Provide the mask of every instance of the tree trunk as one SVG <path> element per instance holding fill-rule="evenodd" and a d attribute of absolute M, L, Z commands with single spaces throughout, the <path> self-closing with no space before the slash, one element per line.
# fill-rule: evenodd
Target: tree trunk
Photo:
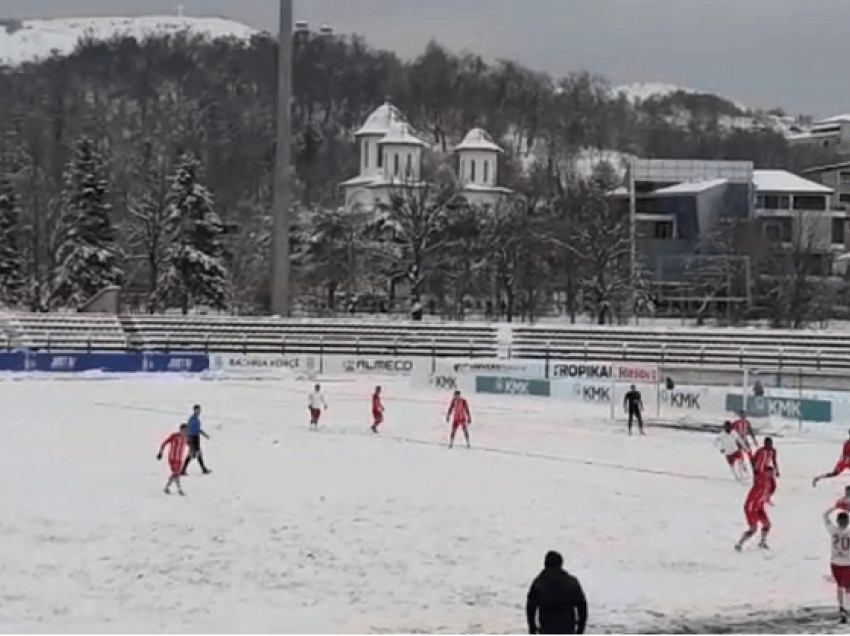
<path fill-rule="evenodd" d="M 327 299 L 328 307 L 329 311 L 334 312 L 335 310 L 335 297 L 337 286 L 336 282 L 332 282 L 328 284 L 327 291 L 328 295 Z"/>

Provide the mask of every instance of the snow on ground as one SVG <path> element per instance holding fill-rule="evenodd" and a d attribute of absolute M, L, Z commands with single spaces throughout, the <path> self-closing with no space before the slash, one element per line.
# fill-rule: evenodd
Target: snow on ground
<path fill-rule="evenodd" d="M 474 450 L 444 448 L 446 395 L 410 389 L 406 382 L 383 381 L 387 398 L 387 424 L 379 437 L 367 432 L 369 397 L 374 380 L 325 382 L 330 408 L 320 432 L 308 432 L 304 414 L 309 383 L 138 378 L 105 380 L 0 381 L 3 439 L 0 449 L 0 623 L 10 632 L 524 632 L 524 596 L 548 549 L 559 549 L 589 594 L 591 631 L 665 629 L 689 620 L 705 622 L 809 606 L 829 608 L 835 594 L 827 581 L 829 545 L 819 515 L 841 491 L 840 481 L 811 489 L 811 476 L 832 466 L 840 447 L 835 440 L 782 438 L 778 444 L 783 475 L 772 516 L 776 527 L 768 554 L 751 546 L 741 555 L 731 549 L 743 529 L 742 504 L 746 489 L 732 480 L 709 435 L 651 428 L 646 438 L 624 436 L 623 427 L 582 408 L 526 398 L 472 396 Z M 186 499 L 162 494 L 166 466 L 155 461 L 158 444 L 186 416 L 194 402 L 203 403 L 211 476 L 192 475 L 185 481 Z"/>
<path fill-rule="evenodd" d="M 186 32 L 190 34 L 211 38 L 234 37 L 247 40 L 258 31 L 243 24 L 222 18 L 206 18 L 166 16 L 75 18 L 43 20 L 24 20 L 14 28 L 5 27 L 0 23 L 0 64 L 15 65 L 47 58 L 54 54 L 67 55 L 73 52 L 81 38 L 89 37 L 98 40 L 106 40 L 120 36 L 128 36 L 140 39 L 153 35 L 166 35 Z"/>

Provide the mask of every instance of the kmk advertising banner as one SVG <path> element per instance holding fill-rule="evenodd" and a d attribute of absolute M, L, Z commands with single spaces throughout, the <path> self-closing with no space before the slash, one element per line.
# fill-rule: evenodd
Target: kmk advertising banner
<path fill-rule="evenodd" d="M 510 360 L 466 359 L 458 358 L 456 359 L 441 359 L 429 360 L 429 365 L 416 366 L 411 377 L 411 384 L 415 387 L 429 387 L 439 390 L 449 392 L 457 390 L 466 391 L 475 391 L 475 379 L 477 374 L 490 375 L 503 375 L 517 378 L 532 379 L 543 379 L 544 373 L 544 365 L 543 361 L 527 360 Z"/>
<path fill-rule="evenodd" d="M 594 406 L 606 409 L 613 420 L 624 416 L 624 401 L 626 393 L 630 390 L 630 385 L 623 383 L 591 381 L 579 381 L 567 379 L 555 379 L 551 381 L 552 397 L 557 400 Z M 639 387 L 644 408 L 644 417 L 655 417 L 658 407 L 656 387 Z"/>
<path fill-rule="evenodd" d="M 659 415 L 663 418 L 678 421 L 698 421 L 702 423 L 715 422 L 719 424 L 729 418 L 726 412 L 726 390 L 720 387 L 676 386 L 674 390 L 662 389 L 659 394 L 660 402 Z"/>
<path fill-rule="evenodd" d="M 541 380 L 496 376 L 484 376 L 478 375 L 475 380 L 476 393 L 521 396 L 551 397 L 551 383 L 546 380 Z"/>
<path fill-rule="evenodd" d="M 832 422 L 832 405 L 831 401 L 817 400 L 798 397 L 761 396 L 763 397 L 748 396 L 745 411 L 751 417 L 773 417 L 810 422 L 827 423 Z M 731 394 L 726 396 L 726 411 L 740 411 L 743 406 L 743 400 L 741 394 Z"/>

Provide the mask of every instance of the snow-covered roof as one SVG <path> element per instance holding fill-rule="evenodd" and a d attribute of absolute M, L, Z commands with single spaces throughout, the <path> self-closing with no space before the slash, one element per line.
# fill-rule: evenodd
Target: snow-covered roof
<path fill-rule="evenodd" d="M 377 143 L 380 145 L 398 145 L 419 146 L 424 147 L 428 145 L 417 136 L 413 129 L 408 123 L 395 121 L 391 124 L 389 129 L 385 136 Z"/>
<path fill-rule="evenodd" d="M 728 179 L 720 178 L 693 182 L 685 182 L 653 191 L 651 195 L 678 195 L 697 194 L 728 184 Z"/>
<path fill-rule="evenodd" d="M 358 176 L 341 183 L 339 187 L 346 188 L 352 188 L 357 187 L 371 189 L 390 187 L 417 188 L 425 186 L 423 181 L 416 181 L 388 179 L 382 174 L 369 176 Z"/>
<path fill-rule="evenodd" d="M 850 168 L 850 160 L 845 162 L 843 162 L 813 167 L 803 170 L 803 174 L 817 174 Z"/>
<path fill-rule="evenodd" d="M 783 170 L 753 170 L 753 181 L 757 191 L 762 192 L 778 192 L 820 194 L 833 194 L 833 189 L 815 182 L 805 179 L 794 174 Z"/>
<path fill-rule="evenodd" d="M 489 193 L 510 194 L 513 192 L 511 189 L 500 186 L 493 186 L 469 183 L 462 187 L 462 191 L 481 193 Z"/>
<path fill-rule="evenodd" d="M 850 122 L 850 114 L 841 114 L 838 115 L 822 119 L 815 122 L 815 125 L 824 124 L 831 124 L 845 122 Z"/>
<path fill-rule="evenodd" d="M 364 124 L 355 134 L 355 136 L 374 135 L 378 135 L 382 136 L 387 134 L 394 123 L 407 123 L 407 120 L 403 113 L 395 106 L 389 102 L 385 102 L 368 116 Z"/>
<path fill-rule="evenodd" d="M 487 132 L 481 128 L 473 128 L 467 134 L 462 142 L 455 149 L 455 151 L 476 151 L 503 152 L 502 148 L 495 143 Z"/>
<path fill-rule="evenodd" d="M 369 186 L 378 181 L 383 180 L 382 175 L 375 175 L 373 176 L 357 176 L 339 184 L 342 187 Z"/>

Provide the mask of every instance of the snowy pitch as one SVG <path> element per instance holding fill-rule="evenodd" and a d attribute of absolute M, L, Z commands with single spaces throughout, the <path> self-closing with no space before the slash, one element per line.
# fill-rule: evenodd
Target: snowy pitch
<path fill-rule="evenodd" d="M 736 482 L 707 434 L 650 428 L 647 438 L 625 436 L 623 423 L 614 424 L 577 406 L 523 398 L 471 396 L 473 450 L 445 448 L 447 395 L 410 389 L 406 382 L 378 381 L 385 387 L 387 420 L 380 436 L 368 432 L 372 380 L 323 383 L 330 407 L 319 432 L 309 432 L 305 403 L 312 383 L 184 380 L 180 379 L 1 381 L 2 435 L 0 443 L 0 621 L 3 631 L 138 632 L 525 632 L 524 602 L 528 584 L 541 567 L 544 551 L 557 548 L 584 586 L 590 603 L 589 631 L 671 628 L 689 619 L 711 621 L 809 606 L 832 608 L 835 594 L 828 575 L 828 539 L 819 516 L 842 492 L 840 479 L 811 489 L 811 476 L 832 468 L 841 447 L 834 439 L 778 439 L 782 477 L 771 515 L 775 528 L 767 555 L 751 545 L 740 555 L 732 549 L 743 528 L 744 487 Z M 194 402 L 203 404 L 210 476 L 200 476 L 196 465 L 184 482 L 187 498 L 162 494 L 167 468 L 154 460 L 160 441 L 187 417 Z"/>

